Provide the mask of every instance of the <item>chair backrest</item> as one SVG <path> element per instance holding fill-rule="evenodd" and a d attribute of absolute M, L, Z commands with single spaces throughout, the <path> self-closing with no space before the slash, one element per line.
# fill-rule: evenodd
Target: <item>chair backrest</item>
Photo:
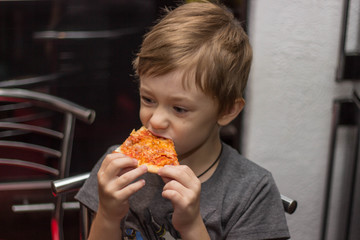
<path fill-rule="evenodd" d="M 0 89 L 0 167 L 1 177 L 0 190 L 14 190 L 26 187 L 33 189 L 34 188 L 43 186 L 41 182 L 33 183 L 29 184 L 28 178 L 36 180 L 45 178 L 44 173 L 51 179 L 55 179 L 67 177 L 69 172 L 75 122 L 76 119 L 89 123 L 93 122 L 95 118 L 95 112 L 60 98 L 46 94 L 22 89 Z M 7 169 L 16 169 L 16 173 L 22 172 L 24 175 L 16 179 L 14 172 L 5 170 L 5 166 L 11 166 Z M 26 178 L 26 181 L 20 181 L 21 177 Z"/>
<path fill-rule="evenodd" d="M 0 81 L 0 88 L 19 88 L 26 89 L 45 88 L 49 87 L 51 83 L 52 83 L 59 78 L 65 74 L 55 73 L 51 73 L 53 74 L 41 75 L 27 77 L 11 79 L 4 80 Z"/>
<path fill-rule="evenodd" d="M 70 164 L 74 133 L 75 123 L 77 119 L 90 124 L 95 120 L 95 111 L 85 108 L 67 100 L 47 94 L 23 89 L 8 89 L 0 88 L 0 192 L 9 191 L 16 193 L 23 190 L 30 190 L 33 192 L 44 190 L 50 193 L 51 182 L 56 179 L 62 179 L 68 177 L 70 169 Z M 63 239 L 63 234 L 59 228 L 62 224 L 62 205 L 64 198 L 60 196 L 53 205 L 53 216 L 51 222 L 53 239 Z M 37 204 L 20 205 L 37 212 Z M 53 200 L 50 194 L 47 201 Z"/>

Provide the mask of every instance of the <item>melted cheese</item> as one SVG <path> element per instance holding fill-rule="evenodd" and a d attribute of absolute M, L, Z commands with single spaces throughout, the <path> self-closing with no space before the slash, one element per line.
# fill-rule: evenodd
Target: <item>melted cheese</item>
<path fill-rule="evenodd" d="M 154 136 L 151 132 L 144 127 L 142 127 L 137 131 L 133 130 L 129 137 L 125 141 L 120 147 L 121 152 L 139 161 L 139 165 L 144 164 L 151 165 L 155 165 L 159 167 L 162 167 L 166 165 L 179 165 L 173 141 L 170 139 L 163 138 Z"/>

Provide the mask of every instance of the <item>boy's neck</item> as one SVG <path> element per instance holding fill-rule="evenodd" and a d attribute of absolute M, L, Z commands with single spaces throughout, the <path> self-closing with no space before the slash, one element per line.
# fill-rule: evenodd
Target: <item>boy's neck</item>
<path fill-rule="evenodd" d="M 217 132 L 210 137 L 211 138 L 206 141 L 207 142 L 196 149 L 182 158 L 180 158 L 180 164 L 189 166 L 192 169 L 196 176 L 198 176 L 208 169 L 216 160 L 219 156 L 222 147 L 219 133 Z M 213 166 L 200 179 L 202 182 L 207 180 L 212 174 L 216 169 L 218 162 Z"/>

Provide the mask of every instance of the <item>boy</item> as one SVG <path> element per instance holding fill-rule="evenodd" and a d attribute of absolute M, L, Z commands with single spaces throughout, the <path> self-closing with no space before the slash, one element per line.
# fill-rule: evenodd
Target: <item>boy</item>
<path fill-rule="evenodd" d="M 77 199 L 96 212 L 90 231 L 89 239 L 188 239 L 287 239 L 289 235 L 279 193 L 270 173 L 241 156 L 232 148 L 220 141 L 219 128 L 228 124 L 240 113 L 245 104 L 242 94 L 245 87 L 250 69 L 252 53 L 246 34 L 230 12 L 222 6 L 207 2 L 195 2 L 180 6 L 166 15 L 145 37 L 139 53 L 133 63 L 135 71 L 139 78 L 140 108 L 140 118 L 143 125 L 156 135 L 173 139 L 181 166 L 167 166 L 159 170 L 158 174 L 147 173 L 147 169 L 144 165 L 136 169 L 137 161 L 119 153 L 111 153 L 117 146 L 111 148 L 93 169 L 91 176 L 77 195 Z"/>

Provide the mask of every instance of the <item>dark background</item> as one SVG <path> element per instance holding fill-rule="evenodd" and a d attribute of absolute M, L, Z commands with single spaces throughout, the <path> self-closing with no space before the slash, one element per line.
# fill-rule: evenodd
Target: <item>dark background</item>
<path fill-rule="evenodd" d="M 59 96 L 96 111 L 96 120 L 91 126 L 77 121 L 75 134 L 70 175 L 89 171 L 110 145 L 121 144 L 133 129 L 140 127 L 138 112 L 139 107 L 137 85 L 134 81 L 131 63 L 141 43 L 143 35 L 160 15 L 163 7 L 174 7 L 182 1 L 120 0 L 58 0 L 8 1 L 0 1 L 0 86 L 9 88 L 18 87 L 48 93 Z M 49 213 L 24 214 L 16 216 L 2 204 L 12 196 L 1 193 L 0 216 L 0 239 L 50 239 L 50 230 Z M 241 145 L 240 137 L 241 116 L 221 133 L 224 140 L 239 150 Z M 69 211 L 65 216 L 65 239 L 78 239 L 78 213 Z M 246 19 L 247 5 L 245 1 L 223 1 L 243 23 L 246 30 Z"/>
<path fill-rule="evenodd" d="M 118 0 L 70 0 L 66 1 L 0 1 L 0 87 L 18 87 L 45 92 L 62 97 L 96 111 L 96 121 L 90 126 L 79 122 L 76 129 L 71 168 L 71 174 L 89 171 L 109 146 L 121 143 L 131 130 L 140 126 L 138 115 L 138 102 L 137 85 L 134 80 L 131 62 L 141 43 L 143 35 L 161 14 L 161 9 L 166 6 L 171 8 L 177 5 L 180 1 Z M 240 150 L 239 128 L 239 118 L 232 128 L 224 131 L 224 139 Z M 224 1 L 244 23 L 245 29 L 246 9 L 246 1 Z M 22 81 L 31 78 L 40 80 L 36 83 L 19 85 Z M 76 36 L 71 35 L 76 31 Z"/>

